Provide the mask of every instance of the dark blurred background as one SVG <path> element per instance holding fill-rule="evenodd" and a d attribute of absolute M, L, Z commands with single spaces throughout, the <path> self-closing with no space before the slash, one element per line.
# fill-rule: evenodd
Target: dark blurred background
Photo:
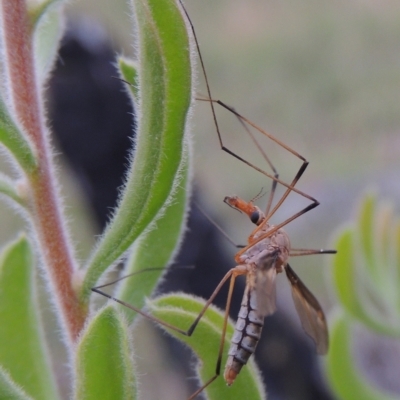
<path fill-rule="evenodd" d="M 197 31 L 214 97 L 222 99 L 310 160 L 310 165 L 298 187 L 321 201 L 321 206 L 294 222 L 288 229 L 294 247 L 330 248 L 335 230 L 352 217 L 358 200 L 366 190 L 375 189 L 398 204 L 399 190 L 400 115 L 398 111 L 400 79 L 400 9 L 396 1 L 366 1 L 334 2 L 309 0 L 301 2 L 223 0 L 187 1 L 187 7 Z M 85 259 L 91 246 L 109 218 L 122 182 L 134 128 L 134 113 L 122 83 L 112 77 L 117 75 L 114 66 L 116 54 L 133 55 L 132 30 L 125 1 L 78 1 L 68 8 L 68 33 L 63 42 L 55 71 L 48 90 L 49 119 L 54 131 L 54 141 L 59 152 L 68 210 L 81 258 Z M 264 334 L 256 354 L 271 399 L 332 399 L 323 381 L 323 369 L 314 353 L 313 346 L 301 329 L 293 306 L 289 288 L 283 277 L 279 277 L 278 290 L 278 312 L 266 320 Z M 195 198 L 220 225 L 239 243 L 244 243 L 252 228 L 251 223 L 222 203 L 223 196 L 235 194 L 247 199 L 254 197 L 262 188 L 269 190 L 269 183 L 256 173 L 220 151 L 207 104 L 198 104 L 193 117 Z M 233 265 L 234 249 L 194 206 L 189 217 L 187 233 L 176 265 L 195 265 L 194 269 L 173 269 L 160 289 L 164 291 L 179 290 L 205 297 L 209 296 L 225 272 Z M 178 399 L 191 392 L 194 381 L 185 379 L 187 366 L 195 360 L 183 346 L 158 334 L 152 326 L 142 323 L 146 338 L 135 347 L 157 349 L 145 355 L 139 364 L 145 399 Z M 292 260 L 292 265 L 328 312 L 335 297 L 326 284 L 329 276 L 329 255 Z M 228 146 L 258 163 L 263 162 L 232 117 L 220 110 L 218 114 Z M 285 181 L 290 180 L 300 165 L 294 157 L 265 141 L 264 145 Z M 305 201 L 292 195 L 276 216 L 276 222 L 300 209 Z M 235 319 L 241 299 L 243 284 L 238 284 L 231 314 Z M 226 292 L 221 292 L 216 301 L 217 306 L 224 307 Z M 204 82 L 199 70 L 198 93 L 204 93 Z M 5 215 L 5 223 L 8 227 L 19 224 Z M 163 385 L 161 390 L 154 387 L 154 376 Z M 266 196 L 258 202 L 264 208 Z M 9 237 L 11 229 L 0 234 Z"/>

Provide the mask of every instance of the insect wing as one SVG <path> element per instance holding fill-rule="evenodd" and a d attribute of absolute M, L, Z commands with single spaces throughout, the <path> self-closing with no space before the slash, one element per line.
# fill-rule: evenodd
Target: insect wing
<path fill-rule="evenodd" d="M 257 314 L 261 317 L 273 314 L 276 310 L 276 276 L 277 274 L 275 266 L 276 260 L 277 258 L 275 254 L 274 255 L 268 256 L 262 260 L 257 269 L 256 284 Z"/>
<path fill-rule="evenodd" d="M 317 349 L 317 353 L 322 355 L 327 353 L 328 349 L 328 330 L 325 316 L 319 303 L 312 293 L 308 289 L 287 263 L 285 268 L 286 274 L 291 284 L 292 294 L 296 309 L 301 321 L 303 329 L 313 339 L 316 344 Z"/>

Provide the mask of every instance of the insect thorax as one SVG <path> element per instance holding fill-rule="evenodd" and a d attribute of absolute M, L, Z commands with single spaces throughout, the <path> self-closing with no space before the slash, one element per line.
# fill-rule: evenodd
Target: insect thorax
<path fill-rule="evenodd" d="M 254 264 L 258 265 L 260 261 L 264 259 L 271 254 L 277 253 L 277 267 L 285 266 L 289 257 L 290 247 L 290 241 L 288 235 L 283 229 L 279 229 L 270 236 L 256 243 L 241 255 L 241 261 L 245 264 Z M 255 240 L 264 235 L 274 228 L 274 225 L 266 225 L 256 233 L 252 239 Z"/>

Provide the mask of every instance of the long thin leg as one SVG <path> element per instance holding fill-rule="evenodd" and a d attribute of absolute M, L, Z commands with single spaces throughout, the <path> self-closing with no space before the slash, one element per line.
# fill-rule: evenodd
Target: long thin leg
<path fill-rule="evenodd" d="M 294 180 L 295 184 L 306 168 L 308 164 L 307 160 L 298 153 L 273 136 L 269 134 L 247 119 L 243 117 L 234 110 L 221 101 L 213 100 L 210 87 L 207 76 L 196 33 L 193 24 L 181 0 L 178 0 L 186 16 L 192 32 L 196 48 L 198 53 L 201 66 L 205 79 L 208 97 L 207 101 L 209 101 L 213 118 L 217 133 L 220 146 L 221 149 L 241 161 L 268 177 L 274 181 L 283 185 L 288 189 L 281 200 L 279 202 L 279 206 L 283 202 L 291 191 L 294 191 L 313 202 L 317 205 L 319 204 L 315 199 L 305 193 L 282 181 L 277 177 L 269 174 L 230 150 L 224 145 L 216 116 L 214 105 L 214 101 L 232 112 L 240 119 L 256 129 L 265 135 L 291 153 L 303 161 L 303 163 L 298 172 Z M 273 210 L 268 215 L 273 215 L 277 209 L 276 205 Z"/>
<path fill-rule="evenodd" d="M 158 271 L 165 269 L 162 267 L 151 267 L 143 269 L 131 273 L 120 277 L 116 279 L 105 284 L 100 285 L 95 287 L 94 289 L 99 289 L 110 286 L 121 281 L 125 279 L 143 272 L 147 272 Z"/>
<path fill-rule="evenodd" d="M 190 396 L 188 400 L 192 400 L 199 394 L 208 386 L 220 375 L 221 369 L 222 357 L 225 343 L 227 324 L 233 291 L 234 286 L 236 277 L 239 275 L 233 271 L 230 282 L 225 311 L 224 321 L 218 355 L 216 364 L 216 368 L 215 375 L 210 378 L 206 383 Z"/>
<path fill-rule="evenodd" d="M 273 172 L 274 178 L 272 181 L 272 185 L 267 204 L 266 208 L 265 215 L 268 215 L 271 208 L 272 204 L 277 185 L 277 179 L 280 177 L 277 170 L 268 156 L 256 138 L 252 132 L 244 122 L 242 118 L 236 114 L 238 120 L 249 136 Z M 228 109 L 235 111 L 233 107 L 228 106 Z"/>
<path fill-rule="evenodd" d="M 247 274 L 247 267 L 243 265 L 238 265 L 227 272 L 213 292 L 192 324 L 186 331 L 159 319 L 151 315 L 132 305 L 114 297 L 99 289 L 109 285 L 107 284 L 92 288 L 92 291 L 102 295 L 138 313 L 142 316 L 165 327 L 189 337 L 192 335 L 196 327 L 210 305 L 226 281 L 230 279 L 229 291 L 228 294 L 222 331 L 216 366 L 216 370 L 215 375 L 211 378 L 200 388 L 196 392 L 192 394 L 188 400 L 192 400 L 217 378 L 220 374 L 222 357 L 225 341 L 227 324 L 235 280 L 237 276 Z M 120 281 L 123 277 L 112 282 L 113 283 Z"/>
<path fill-rule="evenodd" d="M 291 191 L 293 191 L 312 201 L 315 205 L 307 211 L 319 205 L 319 202 L 315 199 L 307 194 L 296 189 L 294 187 L 304 172 L 308 165 L 308 161 L 302 156 L 291 148 L 258 126 L 248 119 L 236 112 L 236 110 L 219 100 L 212 100 L 212 102 L 216 102 L 237 116 L 243 123 L 243 125 L 247 124 L 251 126 L 262 134 L 266 136 L 291 153 L 303 161 L 303 162 L 298 171 L 291 184 L 290 185 L 284 184 L 287 189 L 281 198 L 275 206 L 272 211 L 266 214 L 266 220 L 269 221 L 272 216 L 281 205 L 287 197 Z M 275 177 L 276 182 L 282 183 Z"/>
<path fill-rule="evenodd" d="M 281 141 L 271 134 L 267 132 L 251 121 L 245 117 L 241 115 L 233 108 L 220 100 L 217 100 L 211 99 L 212 102 L 216 102 L 217 103 L 235 115 L 241 120 L 248 124 L 264 135 L 291 153 L 304 162 L 307 162 L 307 160 L 297 152 L 293 149 Z"/>
<path fill-rule="evenodd" d="M 219 100 L 209 99 L 198 99 L 202 101 L 207 101 L 211 103 L 216 103 L 220 105 L 235 114 L 239 119 L 248 124 L 261 133 L 269 138 L 294 155 L 299 158 L 303 162 L 298 171 L 294 180 L 292 180 L 296 183 L 304 172 L 308 165 L 308 161 L 302 156 L 298 153 L 273 136 L 249 120 L 241 115 L 231 107 Z M 270 174 L 255 165 L 249 161 L 243 158 L 224 146 L 225 145 L 221 145 L 221 149 L 239 160 L 257 171 L 287 188 L 289 191 L 293 191 L 306 198 L 313 202 L 316 202 L 316 199 L 294 187 L 291 183 L 289 186 L 289 184 Z M 271 216 L 276 210 L 276 206 L 274 209 L 275 211 L 270 213 Z M 288 197 L 286 195 L 284 198 Z M 222 138 L 221 141 L 222 144 Z"/>
<path fill-rule="evenodd" d="M 273 235 L 277 231 L 281 228 L 300 216 L 304 214 L 319 205 L 319 201 L 311 204 L 292 216 L 281 223 L 277 225 L 275 225 L 273 229 L 271 229 L 266 233 L 262 235 L 255 239 L 254 240 L 254 235 L 262 228 L 268 223 L 268 219 L 266 218 L 252 233 L 249 239 L 249 244 L 244 248 L 239 251 L 235 256 L 236 262 L 244 252 L 245 253 L 248 249 L 252 247 L 259 242 Z"/>
<path fill-rule="evenodd" d="M 91 290 L 96 293 L 100 294 L 107 298 L 120 304 L 136 312 L 142 316 L 163 326 L 180 333 L 186 336 L 190 336 L 188 333 L 188 331 L 182 330 L 170 324 L 155 317 L 128 303 L 114 297 L 102 291 L 96 287 L 95 287 L 91 289 Z"/>
<path fill-rule="evenodd" d="M 335 250 L 315 249 L 291 249 L 290 251 L 290 255 L 291 257 L 298 256 L 310 255 L 323 254 L 335 254 L 338 252 Z"/>
<path fill-rule="evenodd" d="M 272 181 L 272 185 L 267 204 L 266 208 L 265 215 L 268 215 L 270 211 L 275 193 L 277 185 L 277 180 L 279 177 L 277 170 L 258 141 L 257 140 L 252 132 L 239 116 L 237 117 L 239 121 L 254 143 L 270 167 L 274 174 L 274 178 Z"/>
<path fill-rule="evenodd" d="M 203 99 L 210 103 L 211 110 L 217 133 L 221 149 L 244 163 L 268 177 L 274 182 L 277 182 L 273 186 L 267 208 L 269 212 L 267 213 L 265 222 L 259 225 L 253 233 L 253 235 L 265 226 L 271 217 L 282 204 L 292 190 L 293 191 L 310 200 L 312 203 L 277 226 L 274 230 L 274 232 L 288 223 L 314 208 L 318 206 L 319 202 L 311 196 L 294 187 L 304 172 L 308 165 L 308 161 L 297 152 L 246 118 L 241 115 L 232 108 L 221 101 L 212 99 L 211 91 L 199 45 L 194 27 L 188 14 L 181 0 L 179 1 L 190 25 L 200 61 L 206 84 L 208 99 Z M 247 160 L 241 157 L 226 147 L 223 143 L 214 107 L 214 103 L 218 104 L 230 111 L 240 119 L 240 121 L 249 125 L 297 157 L 303 162 L 298 171 L 291 184 L 289 185 L 278 178 L 274 169 L 275 175 L 272 175 L 261 169 Z M 272 200 L 277 183 L 281 184 L 287 189 L 283 195 L 271 211 L 269 210 L 271 206 Z M 267 233 L 269 234 L 263 235 L 254 242 L 243 249 L 238 253 L 238 257 L 252 245 L 269 236 L 272 232 Z M 253 141 L 257 142 L 254 136 L 251 134 Z M 267 162 L 269 160 L 267 156 Z M 257 143 L 259 149 L 260 147 Z"/>
<path fill-rule="evenodd" d="M 246 269 L 240 265 L 233 268 L 227 272 L 218 285 L 205 304 L 203 308 L 190 327 L 186 330 L 181 329 L 174 326 L 153 316 L 142 310 L 128 303 L 114 297 L 104 292 L 99 289 L 108 285 L 102 285 L 91 289 L 92 291 L 102 295 L 109 299 L 118 303 L 136 312 L 146 318 L 159 324 L 182 334 L 190 337 L 201 319 L 210 305 L 213 301 L 226 281 L 234 274 L 236 276 L 246 274 Z"/>
<path fill-rule="evenodd" d="M 313 203 L 298 212 L 275 227 L 275 229 L 260 237 L 253 243 L 250 244 L 240 252 L 238 254 L 239 256 L 248 249 L 251 245 L 256 243 L 271 235 L 279 229 L 295 219 L 318 206 L 320 203 L 313 197 L 295 188 L 295 186 L 303 174 L 308 165 L 308 161 L 298 153 L 247 119 L 236 112 L 233 108 L 218 100 L 209 99 L 208 101 L 212 103 L 216 102 L 236 115 L 240 119 L 248 124 L 296 156 L 303 161 L 303 162 L 295 176 L 290 184 L 290 185 L 285 182 L 261 169 L 253 164 L 234 153 L 228 149 L 224 150 L 251 167 L 278 183 L 286 187 L 286 191 L 272 209 L 266 216 L 265 220 L 253 231 L 252 236 L 253 236 L 266 225 L 273 215 L 279 208 L 291 192 L 295 192 L 308 199 Z M 270 202 L 272 202 L 272 197 L 270 197 L 267 208 L 270 209 Z M 273 184 L 273 190 L 271 193 L 273 197 L 275 188 Z"/>

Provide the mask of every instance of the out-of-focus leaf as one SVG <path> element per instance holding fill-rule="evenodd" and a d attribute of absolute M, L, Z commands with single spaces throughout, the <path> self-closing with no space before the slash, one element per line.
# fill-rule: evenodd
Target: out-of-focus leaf
<path fill-rule="evenodd" d="M 400 222 L 397 220 L 396 222 L 394 234 L 395 257 L 394 262 L 394 275 L 396 278 L 396 282 L 400 282 Z M 400 314 L 400 290 L 399 290 L 395 293 L 397 294 L 397 298 L 395 302 L 395 307 L 398 313 Z"/>
<path fill-rule="evenodd" d="M 379 252 L 377 257 L 380 262 L 380 276 L 388 276 L 389 266 L 392 261 L 391 256 L 392 236 L 393 209 L 390 204 L 380 205 L 376 222 L 377 226 L 376 230 L 377 234 L 377 245 Z"/>
<path fill-rule="evenodd" d="M 331 339 L 330 350 L 327 356 L 327 369 L 329 381 L 337 396 L 343 400 L 393 400 L 398 399 L 398 396 L 391 395 L 371 386 L 367 381 L 358 371 L 358 369 L 354 362 L 354 356 L 352 353 L 350 319 L 342 312 L 338 311 L 335 316 L 331 325 Z"/>
<path fill-rule="evenodd" d="M 166 329 L 170 334 L 187 344 L 196 354 L 202 362 L 197 365 L 198 373 L 203 383 L 210 379 L 215 373 L 217 359 L 224 317 L 222 312 L 211 306 L 199 323 L 191 338 L 169 329 Z M 255 399 L 265 399 L 265 392 L 259 372 L 255 364 L 252 360 L 244 367 L 231 387 L 227 386 L 222 376 L 229 346 L 229 342 L 234 330 L 233 324 L 229 321 L 222 363 L 221 375 L 205 390 L 209 399 L 214 400 L 227 399 L 232 400 Z M 172 295 L 161 296 L 147 303 L 152 315 L 181 329 L 187 330 L 204 306 L 204 300 L 183 294 L 170 294 Z"/>
<path fill-rule="evenodd" d="M 16 187 L 17 187 L 17 182 L 14 181 L 5 175 L 1 173 L 0 174 L 0 194 L 1 194 L 13 200 L 17 203 L 23 207 L 27 207 L 23 199 L 18 195 Z"/>
<path fill-rule="evenodd" d="M 362 254 L 364 255 L 364 262 L 367 269 L 372 277 L 376 277 L 377 273 L 375 266 L 375 247 L 374 223 L 375 209 L 376 203 L 375 196 L 371 195 L 366 196 L 361 205 L 359 214 L 358 219 L 358 232 L 360 240 Z"/>
<path fill-rule="evenodd" d="M 49 0 L 41 3 L 30 11 L 32 21 L 34 24 L 34 50 L 36 69 L 39 82 L 42 86 L 46 82 L 55 62 L 59 46 L 60 41 L 62 37 L 65 25 L 62 12 L 62 5 L 64 2 L 60 0 Z"/>
<path fill-rule="evenodd" d="M 20 238 L 6 247 L 2 252 L 0 264 L 0 363 L 7 371 L 14 382 L 23 388 L 28 395 L 36 399 L 46 399 L 53 400 L 58 398 L 54 377 L 47 356 L 41 324 L 38 312 L 38 305 L 35 292 L 32 255 L 29 244 L 25 237 L 21 236 Z"/>
<path fill-rule="evenodd" d="M 389 203 L 384 203 L 379 205 L 376 221 L 376 242 L 375 246 L 377 255 L 376 260 L 377 265 L 375 268 L 379 270 L 378 277 L 379 280 L 373 280 L 373 285 L 376 292 L 376 296 L 385 302 L 385 309 L 393 313 L 394 309 L 393 305 L 396 304 L 396 300 L 399 292 L 400 278 L 396 272 L 396 256 L 397 250 L 396 235 L 396 228 L 393 210 L 393 206 Z M 395 318 L 400 320 L 400 314 L 396 314 Z M 399 333 L 400 331 L 400 321 L 399 323 Z"/>
<path fill-rule="evenodd" d="M 16 383 L 12 381 L 11 377 L 6 373 L 4 369 L 0 365 L 0 399 L 15 400 L 32 400 L 32 398 L 27 395 Z"/>
<path fill-rule="evenodd" d="M 354 231 L 349 228 L 343 231 L 336 243 L 335 247 L 338 252 L 333 261 L 333 275 L 336 291 L 339 299 L 343 307 L 355 318 L 376 332 L 392 336 L 399 337 L 400 333 L 400 325 L 391 325 L 385 322 L 384 320 L 373 315 L 367 307 L 366 303 L 362 301 L 362 296 L 359 295 L 360 291 L 365 290 L 362 286 L 363 278 L 357 277 L 356 264 L 356 246 L 354 238 Z"/>
<path fill-rule="evenodd" d="M 5 146 L 14 157 L 24 171 L 31 174 L 37 167 L 35 156 L 35 153 L 28 139 L 19 128 L 12 118 L 6 105 L 0 96 L 0 143 Z"/>
<path fill-rule="evenodd" d="M 28 9 L 28 13 L 30 20 L 31 26 L 33 27 L 38 24 L 39 21 L 42 16 L 46 14 L 47 11 L 57 3 L 61 3 L 66 1 L 62 0 L 37 0 L 35 1 L 28 1 L 27 3 Z"/>
<path fill-rule="evenodd" d="M 126 324 L 113 306 L 106 306 L 97 313 L 85 329 L 77 346 L 76 361 L 76 378 L 74 399 L 79 400 L 92 400 L 107 399 L 132 400 L 136 398 L 136 392 L 133 367 L 131 359 L 129 344 L 129 338 Z"/>

